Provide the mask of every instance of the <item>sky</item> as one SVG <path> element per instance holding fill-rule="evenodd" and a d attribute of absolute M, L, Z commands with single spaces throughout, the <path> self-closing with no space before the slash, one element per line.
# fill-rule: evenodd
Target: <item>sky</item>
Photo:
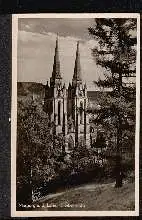
<path fill-rule="evenodd" d="M 96 65 L 95 58 L 92 56 L 91 51 L 96 45 L 97 47 L 97 43 L 88 33 L 88 27 L 93 26 L 95 22 L 95 20 L 91 18 L 82 18 L 78 19 L 74 18 L 18 18 L 18 54 L 17 61 L 18 77 L 18 81 L 23 82 L 37 82 L 45 84 L 49 81 L 52 74 L 55 46 L 56 39 L 58 33 L 59 49 L 60 65 L 61 73 L 64 82 L 68 85 L 72 80 L 74 68 L 77 42 L 79 39 L 80 59 L 81 65 L 82 79 L 87 85 L 88 91 L 99 90 L 96 86 L 93 81 L 97 81 L 99 77 L 104 79 L 104 72 L 105 70 L 101 67 Z"/>
<path fill-rule="evenodd" d="M 80 60 L 81 64 L 82 78 L 87 84 L 88 90 L 94 90 L 96 86 L 94 85 L 93 80 L 97 80 L 99 76 L 101 76 L 103 72 L 102 68 L 96 66 L 95 60 L 92 56 L 91 52 L 91 48 L 95 48 L 96 44 L 95 40 L 91 38 L 88 33 L 88 27 L 94 25 L 94 19 L 70 19 L 56 18 L 54 19 L 50 18 L 44 19 L 46 18 L 21 18 L 18 22 L 18 81 L 25 82 L 40 82 L 44 84 L 49 80 L 52 74 L 53 63 L 55 47 L 55 42 L 58 33 L 59 45 L 59 52 L 61 71 L 62 76 L 65 83 L 68 84 L 72 80 L 74 68 L 76 48 L 77 41 L 80 40 Z"/>

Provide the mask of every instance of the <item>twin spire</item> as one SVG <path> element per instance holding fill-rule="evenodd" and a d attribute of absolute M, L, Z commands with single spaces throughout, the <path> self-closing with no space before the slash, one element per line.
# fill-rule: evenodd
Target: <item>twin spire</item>
<path fill-rule="evenodd" d="M 74 72 L 73 79 L 79 81 L 81 81 L 81 69 L 80 60 L 79 45 L 79 40 L 77 43 L 76 57 L 75 62 Z"/>
<path fill-rule="evenodd" d="M 55 50 L 54 61 L 53 68 L 52 77 L 53 79 L 57 78 L 55 79 L 61 79 L 62 77 L 61 78 L 60 67 L 59 54 L 58 41 L 58 37 L 57 35 L 56 44 Z M 77 45 L 76 55 L 75 64 L 74 71 L 73 80 L 80 81 L 81 81 L 81 72 L 80 57 L 79 46 L 79 42 L 78 40 Z"/>
<path fill-rule="evenodd" d="M 56 44 L 55 50 L 54 61 L 53 67 L 52 78 L 55 79 L 56 78 L 57 79 L 61 79 L 62 77 L 61 78 L 60 67 L 59 55 L 58 42 L 58 37 L 57 35 Z"/>

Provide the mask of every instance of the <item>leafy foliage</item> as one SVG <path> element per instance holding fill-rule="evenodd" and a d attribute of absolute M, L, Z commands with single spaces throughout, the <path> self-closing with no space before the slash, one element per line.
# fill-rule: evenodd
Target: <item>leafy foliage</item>
<path fill-rule="evenodd" d="M 30 199 L 33 191 L 31 190 L 36 189 L 47 183 L 56 182 L 58 180 L 63 180 L 70 176 L 74 170 L 78 173 L 82 172 L 86 172 L 89 166 L 95 167 L 95 161 L 93 155 L 80 141 L 77 148 L 70 157 L 66 154 L 65 149 L 64 136 L 61 134 L 57 136 L 53 133 L 54 127 L 54 123 L 50 123 L 50 121 L 47 114 L 43 111 L 41 102 L 38 100 L 33 101 L 33 99 L 29 96 L 21 97 L 21 95 L 18 99 L 17 131 L 17 193 L 18 199 L 23 197 L 25 202 L 25 195 L 29 195 Z M 22 192 L 24 188 L 26 191 Z M 23 193 L 21 197 L 21 192 Z"/>
<path fill-rule="evenodd" d="M 50 180 L 55 178 L 58 174 L 57 169 L 62 169 L 63 163 L 56 159 L 62 156 L 62 143 L 60 137 L 53 137 L 53 133 L 52 131 L 53 127 L 50 123 L 47 114 L 42 110 L 42 106 L 38 101 L 37 103 L 28 97 L 18 100 L 18 104 L 17 127 L 17 186 L 19 189 L 24 186 L 31 184 L 36 187 L 42 183 Z"/>

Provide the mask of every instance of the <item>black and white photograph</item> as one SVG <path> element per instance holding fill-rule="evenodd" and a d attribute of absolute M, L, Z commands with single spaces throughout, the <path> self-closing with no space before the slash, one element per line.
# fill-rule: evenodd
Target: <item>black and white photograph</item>
<path fill-rule="evenodd" d="M 140 70 L 139 65 L 140 59 L 139 48 L 140 35 L 138 14 L 117 14 L 39 14 L 13 15 L 12 28 L 12 103 L 11 134 L 11 188 L 12 192 L 11 203 L 11 210 L 12 216 L 103 216 L 130 216 L 139 214 L 139 128 Z"/>

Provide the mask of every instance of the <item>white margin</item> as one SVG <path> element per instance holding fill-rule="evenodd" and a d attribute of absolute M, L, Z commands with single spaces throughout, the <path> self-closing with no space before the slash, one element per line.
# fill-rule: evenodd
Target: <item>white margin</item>
<path fill-rule="evenodd" d="M 137 50 L 136 67 L 136 118 L 135 135 L 135 210 L 138 214 L 139 212 L 139 149 L 140 145 L 139 141 L 140 137 L 140 14 L 137 18 Z"/>
<path fill-rule="evenodd" d="M 13 14 L 12 17 L 12 93 L 11 116 L 11 217 L 31 217 L 66 216 L 139 216 L 139 142 L 140 120 L 140 14 L 136 13 L 72 13 L 56 13 L 46 14 Z M 137 50 L 136 73 L 136 121 L 135 144 L 135 211 L 16 211 L 16 152 L 17 118 L 17 48 L 18 26 L 18 18 L 107 18 L 137 18 Z"/>

